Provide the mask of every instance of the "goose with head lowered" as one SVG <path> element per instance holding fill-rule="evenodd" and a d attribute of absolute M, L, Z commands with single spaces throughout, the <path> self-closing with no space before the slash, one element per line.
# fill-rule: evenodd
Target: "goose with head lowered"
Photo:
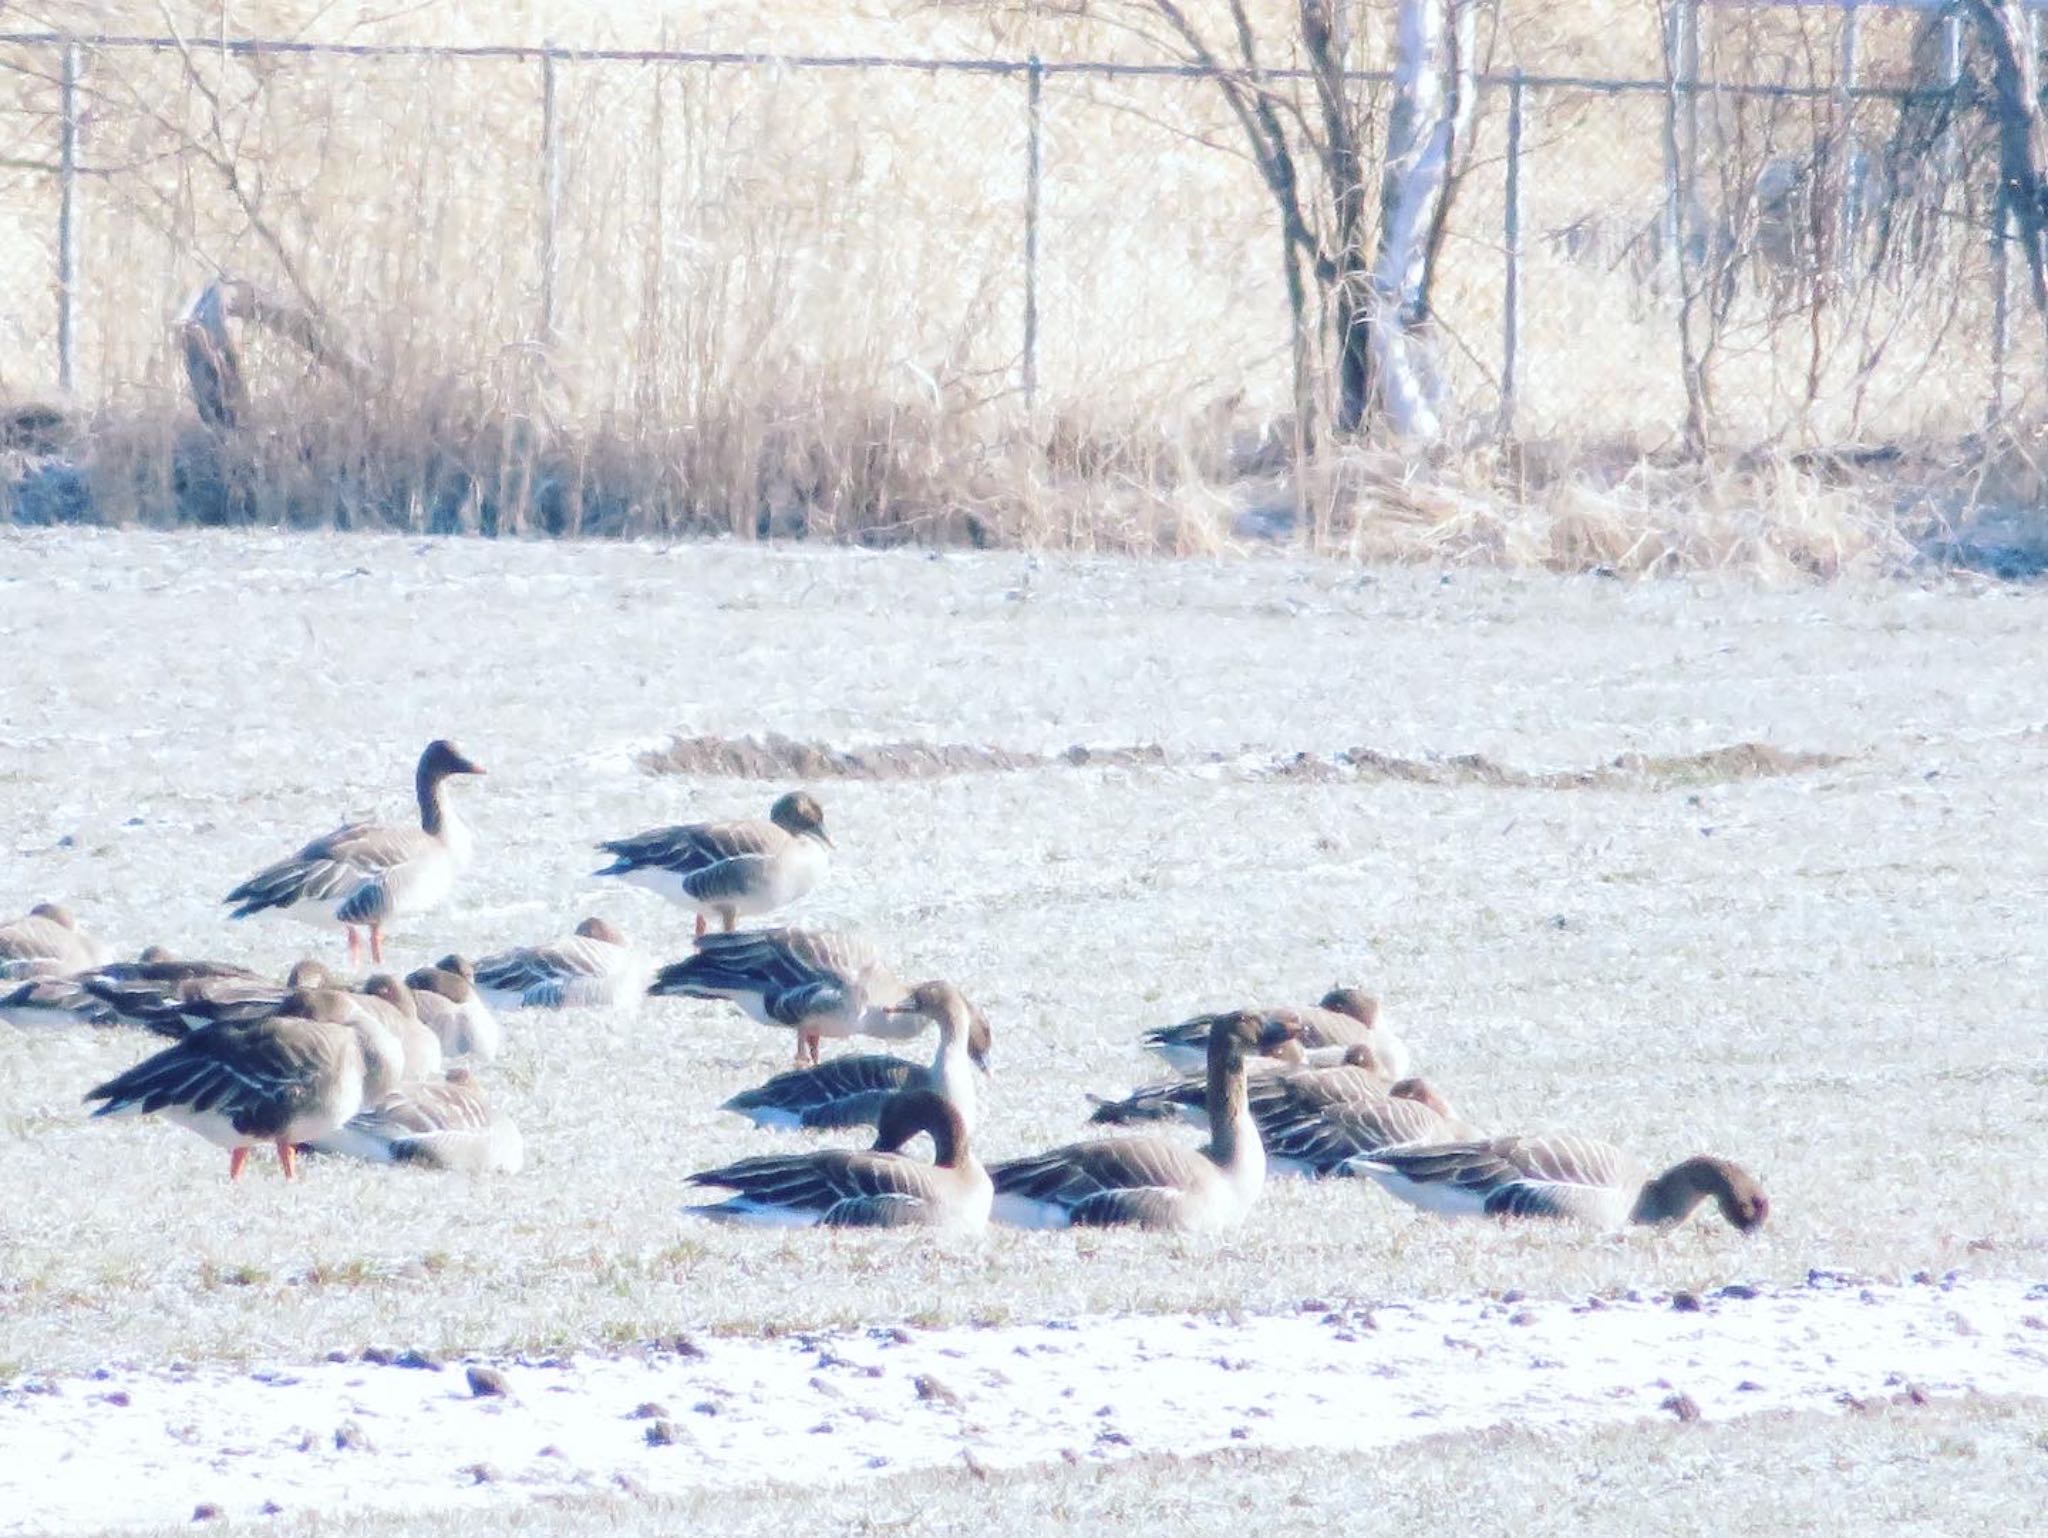
<path fill-rule="evenodd" d="M 81 978 L 82 987 L 111 1010 L 119 1021 L 175 1038 L 203 1024 L 231 1018 L 251 1020 L 275 1011 L 294 988 L 329 987 L 334 980 L 325 967 L 309 959 L 296 963 L 283 983 L 232 963 L 183 962 L 164 956 L 152 962 L 146 956 L 142 962 L 105 967 Z"/>
<path fill-rule="evenodd" d="M 1479 1131 L 1458 1117 L 1449 1104 L 1427 1080 L 1409 1077 L 1379 1092 L 1332 1103 L 1316 1104 L 1311 1100 L 1275 1101 L 1253 1109 L 1273 1174 L 1318 1177 L 1359 1173 L 1358 1162 L 1391 1147 L 1446 1143 L 1479 1137 Z"/>
<path fill-rule="evenodd" d="M 360 931 L 367 931 L 371 960 L 382 961 L 382 930 L 397 918 L 430 910 L 445 900 L 472 853 L 474 839 L 445 794 L 446 783 L 451 777 L 485 772 L 445 738 L 429 744 L 417 762 L 415 784 L 420 824 L 406 827 L 365 822 L 347 825 L 308 843 L 292 857 L 267 868 L 235 888 L 226 899 L 236 919 L 274 909 L 308 921 L 345 929 L 351 963 L 360 955 Z"/>
<path fill-rule="evenodd" d="M 383 1025 L 351 1009 L 341 995 L 302 990 L 291 995 L 279 1011 L 254 1022 L 231 1022 L 202 1027 L 86 1094 L 87 1101 L 100 1101 L 95 1117 L 161 1114 L 230 1151 L 230 1179 L 239 1178 L 252 1146 L 274 1144 L 288 1179 L 296 1173 L 296 1147 L 331 1133 L 398 1083 L 403 1071 L 402 1048 Z"/>
<path fill-rule="evenodd" d="M 994 1166 L 990 1171 L 996 1193 L 992 1212 L 998 1221 L 1033 1228 L 1120 1225 L 1199 1231 L 1230 1228 L 1243 1220 L 1262 1190 L 1266 1168 L 1265 1154 L 1245 1096 L 1245 1053 L 1259 1049 L 1266 1026 L 1258 1014 L 1237 1010 L 1214 1018 L 1206 1035 L 1210 1144 L 1200 1149 L 1161 1135 L 1147 1134 L 1078 1143 Z"/>
<path fill-rule="evenodd" d="M 1401 1200 L 1437 1214 L 1573 1220 L 1612 1232 L 1633 1224 L 1656 1225 L 1681 1222 L 1709 1199 L 1728 1223 L 1742 1233 L 1755 1232 L 1768 1218 L 1769 1200 L 1755 1177 L 1728 1160 L 1710 1156 L 1691 1157 L 1654 1176 L 1641 1160 L 1613 1144 L 1571 1133 L 1389 1148 L 1351 1162 L 1348 1172 L 1368 1176 Z"/>
<path fill-rule="evenodd" d="M 1325 1066 L 1344 1061 L 1368 1064 L 1389 1082 L 1410 1073 L 1411 1059 L 1407 1046 L 1381 1023 L 1378 999 L 1356 988 L 1335 988 L 1325 994 L 1317 1007 L 1300 1009 L 1282 1008 L 1256 1011 L 1265 1022 L 1294 1027 L 1290 1039 L 1297 1043 L 1309 1065 Z M 1147 1031 L 1144 1042 L 1179 1072 L 1198 1072 L 1204 1067 L 1208 1024 L 1216 1015 L 1200 1015 L 1175 1025 Z"/>
<path fill-rule="evenodd" d="M 515 948 L 485 957 L 475 964 L 475 985 L 489 1007 L 500 1010 L 531 1008 L 615 1008 L 637 1010 L 646 994 L 650 967 L 646 957 L 604 918 L 586 917 L 569 938 L 548 944 Z"/>
<path fill-rule="evenodd" d="M 695 912 L 696 934 L 703 935 L 714 915 L 730 933 L 739 919 L 769 913 L 798 901 L 821 881 L 829 868 L 832 847 L 819 803 L 808 792 L 793 791 L 776 800 L 765 819 L 669 826 L 598 844 L 599 849 L 614 856 L 613 863 L 595 873 L 645 888 Z"/>
<path fill-rule="evenodd" d="M 469 1057 L 487 1063 L 495 1060 L 503 1046 L 503 1031 L 498 1019 L 475 985 L 475 968 L 466 958 L 451 953 L 432 966 L 417 969 L 404 979 L 420 1021 L 436 1034 L 445 1058 Z"/>
<path fill-rule="evenodd" d="M 688 1176 L 690 1184 L 727 1190 L 735 1194 L 719 1202 L 685 1208 L 686 1212 L 712 1220 L 767 1226 L 889 1227 L 928 1226 L 975 1232 L 986 1225 L 991 1201 L 990 1179 L 971 1149 L 970 1135 L 954 1105 L 930 1090 L 911 1090 L 891 1096 L 880 1109 L 876 1142 L 866 1150 L 837 1149 L 757 1157 Z M 919 1133 L 932 1137 L 935 1162 L 926 1164 L 901 1151 Z"/>
<path fill-rule="evenodd" d="M 897 1011 L 910 992 L 864 939 L 840 933 L 783 928 L 700 936 L 695 953 L 660 970 L 648 991 L 650 995 L 728 1000 L 761 1024 L 793 1029 L 797 1034 L 797 1062 L 819 1063 L 821 1038 L 863 1035 L 902 1041 L 918 1036 L 926 1024 L 918 1013 Z"/>
<path fill-rule="evenodd" d="M 794 1068 L 725 1101 L 723 1106 L 762 1127 L 827 1128 L 874 1125 L 890 1096 L 911 1089 L 930 1089 L 955 1106 L 970 1132 L 978 1124 L 977 1076 L 988 1075 L 992 1036 L 987 1019 L 950 983 L 938 979 L 920 985 L 890 1013 L 920 1016 L 938 1023 L 938 1050 L 929 1067 L 887 1054 L 847 1054 L 814 1067 Z"/>

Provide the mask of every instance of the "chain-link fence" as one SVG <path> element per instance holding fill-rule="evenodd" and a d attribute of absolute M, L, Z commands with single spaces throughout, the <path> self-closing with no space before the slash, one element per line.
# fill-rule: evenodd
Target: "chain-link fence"
<path fill-rule="evenodd" d="M 375 47 L 14 35 L 0 42 L 0 393 L 22 399 L 59 387 L 94 405 L 174 398 L 184 385 L 170 323 L 196 285 L 218 272 L 255 276 L 316 308 L 380 374 L 425 398 L 450 379 L 517 416 L 709 423 L 736 390 L 769 406 L 724 450 L 758 462 L 775 425 L 865 399 L 922 400 L 949 413 L 1028 404 L 1085 438 L 1093 424 L 1212 419 L 1246 436 L 1290 407 L 1288 316 L 1274 207 L 1214 81 L 1186 67 L 972 59 L 796 58 L 660 51 Z M 1958 24 L 1936 17 L 1878 39 L 1848 10 L 1838 43 L 1753 80 L 1739 34 L 1701 36 L 1697 7 L 1677 7 L 1667 80 L 1488 73 L 1435 270 L 1440 347 L 1466 433 L 1653 441 L 1679 434 L 1702 389 L 1720 432 L 1740 440 L 1826 440 L 1980 428 L 2041 376 L 2040 326 L 2014 326 L 1992 122 Z M 1352 88 L 1385 98 L 1386 77 L 1361 70 Z"/>

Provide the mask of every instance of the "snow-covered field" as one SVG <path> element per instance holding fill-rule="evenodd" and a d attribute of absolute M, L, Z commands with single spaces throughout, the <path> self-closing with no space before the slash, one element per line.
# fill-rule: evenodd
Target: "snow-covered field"
<path fill-rule="evenodd" d="M 1622 1239 L 1427 1221 L 1354 1184 L 1276 1187 L 1243 1233 L 1221 1240 L 999 1233 L 978 1244 L 706 1230 L 677 1217 L 683 1172 L 780 1142 L 715 1111 L 719 1099 L 785 1065 L 791 1044 L 712 1007 L 653 1001 L 638 1018 L 519 1016 L 489 1084 L 526 1132 L 527 1172 L 489 1181 L 323 1164 L 288 1186 L 266 1160 L 233 1188 L 217 1151 L 167 1125 L 88 1123 L 78 1095 L 148 1049 L 125 1033 L 0 1033 L 0 1380 L 109 1371 L 150 1381 L 179 1359 L 213 1382 L 237 1365 L 287 1373 L 364 1345 L 492 1355 L 604 1351 L 692 1332 L 711 1349 L 767 1331 L 1081 1320 L 1118 1313 L 1295 1314 L 1304 1299 L 1366 1304 L 1802 1282 L 1816 1265 L 1902 1280 L 1924 1270 L 1997 1291 L 2047 1271 L 2048 1077 L 2043 1058 L 2047 594 L 1950 582 L 1763 592 L 1733 580 L 1656 583 L 1242 562 L 1179 564 L 751 548 L 503 545 L 360 538 L 1 532 L 0 910 L 61 898 L 125 952 L 150 942 L 279 967 L 305 951 L 339 959 L 336 938 L 265 918 L 230 926 L 217 899 L 239 878 L 350 814 L 403 815 L 418 747 L 449 734 L 492 772 L 457 787 L 480 857 L 446 913 L 393 941 L 401 964 L 549 936 L 601 911 L 665 959 L 687 946 L 681 914 L 591 880 L 594 839 L 686 817 L 760 813 L 781 784 L 648 773 L 639 756 L 675 735 L 965 745 L 1039 754 L 1157 744 L 1160 755 L 927 779 L 816 780 L 841 856 L 801 918 L 871 931 L 907 976 L 951 976 L 992 1016 L 999 1074 L 982 1148 L 995 1157 L 1073 1135 L 1093 1091 L 1152 1076 L 1138 1031 L 1234 1000 L 1308 1000 L 1340 980 L 1374 987 L 1428 1072 L 1469 1116 L 1505 1130 L 1569 1127 L 1622 1141 L 1656 1162 L 1713 1150 L 1756 1170 L 1773 1196 L 1772 1224 L 1751 1240 L 1709 1222 Z"/>

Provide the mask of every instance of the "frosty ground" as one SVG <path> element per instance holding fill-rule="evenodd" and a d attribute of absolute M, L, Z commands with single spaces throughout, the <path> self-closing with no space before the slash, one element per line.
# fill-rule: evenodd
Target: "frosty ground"
<path fill-rule="evenodd" d="M 664 957 L 687 947 L 680 915 L 590 880 L 592 840 L 673 819 L 760 812 L 780 784 L 652 771 L 642 756 L 679 736 L 967 746 L 1046 756 L 1032 767 L 934 777 L 818 780 L 841 863 L 800 916 L 875 934 L 906 976 L 955 978 L 995 1021 L 999 1073 L 982 1148 L 995 1157 L 1075 1134 L 1085 1098 L 1153 1075 L 1139 1030 L 1234 1000 L 1307 1000 L 1339 980 L 1374 987 L 1426 1070 L 1472 1118 L 1509 1130 L 1568 1126 L 1625 1142 L 1655 1162 L 1713 1150 L 1757 1170 L 1774 1197 L 1771 1227 L 1748 1241 L 1710 1223 L 1621 1239 L 1431 1223 L 1355 1185 L 1277 1187 L 1243 1232 L 1222 1241 L 1000 1233 L 979 1244 L 709 1231 L 676 1216 L 684 1171 L 779 1142 L 715 1111 L 719 1099 L 785 1064 L 790 1043 L 712 1007 L 654 1002 L 637 1018 L 518 1016 L 491 1087 L 526 1131 L 529 1170 L 482 1181 L 323 1165 L 289 1187 L 268 1166 L 231 1188 L 217 1152 L 171 1127 L 87 1123 L 77 1096 L 147 1048 L 125 1034 L 6 1034 L 0 1062 L 0 1376 L 291 1364 L 370 1346 L 500 1354 L 883 1324 L 1018 1324 L 1133 1312 L 1292 1314 L 1308 1299 L 1340 1305 L 1804 1283 L 1810 1268 L 2025 1284 L 2044 1273 L 2043 837 L 2048 678 L 2038 664 L 2048 594 L 1957 579 L 1764 591 L 1738 578 L 1651 582 L 1238 561 L 1198 564 L 951 555 L 71 532 L 0 535 L 2 908 L 60 897 L 124 951 L 150 942 L 274 966 L 339 945 L 281 921 L 227 925 L 217 899 L 238 878 L 348 814 L 405 812 L 411 761 L 429 736 L 452 735 L 492 773 L 460 789 L 481 853 L 451 909 L 393 942 L 403 964 L 548 936 L 599 910 Z"/>

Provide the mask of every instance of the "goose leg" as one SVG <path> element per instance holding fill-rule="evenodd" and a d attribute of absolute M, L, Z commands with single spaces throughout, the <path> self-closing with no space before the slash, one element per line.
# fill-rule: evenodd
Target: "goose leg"
<path fill-rule="evenodd" d="M 287 1179 L 295 1179 L 297 1161 L 295 1144 L 288 1139 L 279 1139 L 276 1145 L 282 1168 Z"/>
<path fill-rule="evenodd" d="M 230 1182 L 238 1181 L 241 1175 L 249 1154 L 249 1148 L 245 1146 L 239 1146 L 231 1150 L 230 1159 Z"/>
<path fill-rule="evenodd" d="M 736 928 L 736 911 L 731 909 L 723 910 L 723 931 L 729 934 L 734 932 Z"/>
<path fill-rule="evenodd" d="M 696 915 L 694 936 L 699 940 L 707 933 L 707 924 L 705 916 L 701 912 Z"/>
<path fill-rule="evenodd" d="M 373 963 L 381 963 L 383 959 L 381 944 L 381 925 L 373 922 L 369 927 L 370 949 Z"/>
<path fill-rule="evenodd" d="M 361 944 L 359 932 L 355 926 L 351 925 L 346 927 L 348 961 L 352 970 L 356 965 L 359 959 Z"/>

